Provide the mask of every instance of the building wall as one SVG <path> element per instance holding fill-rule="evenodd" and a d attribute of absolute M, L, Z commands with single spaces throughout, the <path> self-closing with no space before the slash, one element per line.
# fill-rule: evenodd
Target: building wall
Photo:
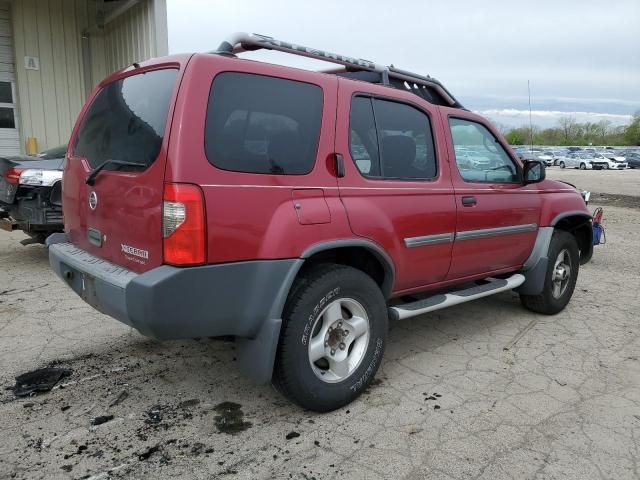
<path fill-rule="evenodd" d="M 160 15 L 159 21 L 156 16 L 156 10 L 163 8 L 164 2 L 147 2 L 140 2 L 112 22 L 106 25 L 104 29 L 104 51 L 105 55 L 104 64 L 107 70 L 112 71 L 152 57 L 166 55 L 168 51 L 166 36 L 166 15 Z M 164 25 L 159 24 L 164 18 Z M 160 38 L 164 33 L 164 41 Z"/>
<path fill-rule="evenodd" d="M 36 137 L 40 149 L 53 147 L 66 141 L 85 97 L 80 38 L 79 32 L 88 27 L 91 14 L 96 15 L 90 8 L 95 6 L 94 2 L 83 0 L 22 0 L 13 2 L 12 20 L 16 61 L 16 74 L 22 145 L 27 137 Z M 27 70 L 24 65 L 24 56 L 38 57 L 39 61 L 39 70 Z"/>
<path fill-rule="evenodd" d="M 67 142 L 79 112 L 90 90 L 108 74 L 131 63 L 167 53 L 166 18 L 165 0 L 141 0 L 126 12 L 105 24 L 103 28 L 97 25 L 97 13 L 102 4 L 101 0 L 12 0 L 12 21 L 16 60 L 16 77 L 21 141 L 23 150 L 26 137 L 36 137 L 40 151 Z M 40 70 L 27 70 L 24 66 L 24 56 L 39 57 Z M 83 48 L 83 43 L 88 43 L 89 49 Z"/>
<path fill-rule="evenodd" d="M 19 133 L 19 113 L 16 107 L 17 101 L 16 97 L 15 78 L 15 70 L 13 33 L 11 23 L 11 4 L 6 1 L 0 1 L 0 87 L 3 91 L 0 95 L 0 152 L 11 155 L 19 153 L 21 143 Z M 13 129 L 11 126 L 11 118 L 13 121 Z M 7 93 L 7 85 L 10 86 Z"/>

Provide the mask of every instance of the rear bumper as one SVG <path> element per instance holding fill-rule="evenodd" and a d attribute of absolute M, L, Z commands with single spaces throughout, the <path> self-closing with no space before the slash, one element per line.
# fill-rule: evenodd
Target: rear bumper
<path fill-rule="evenodd" d="M 164 265 L 141 274 L 130 271 L 94 256 L 68 242 L 65 234 L 54 234 L 47 242 L 51 267 L 83 300 L 98 310 L 136 329 L 146 336 L 162 339 L 175 339 L 229 335 L 252 339 L 264 334 L 265 325 L 277 325 L 278 330 L 286 296 L 303 260 L 297 259 L 251 261 L 184 268 L 180 268 Z"/>

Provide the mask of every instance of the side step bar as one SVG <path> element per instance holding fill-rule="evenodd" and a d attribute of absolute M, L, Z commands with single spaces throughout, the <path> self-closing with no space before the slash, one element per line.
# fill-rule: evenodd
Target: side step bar
<path fill-rule="evenodd" d="M 416 316 L 433 311 L 445 308 L 495 294 L 504 291 L 514 289 L 521 285 L 525 281 L 525 277 L 521 274 L 515 274 L 506 279 L 489 279 L 488 283 L 461 290 L 451 292 L 444 294 L 438 294 L 424 299 L 409 303 L 395 306 L 389 308 L 389 318 L 393 320 L 400 320 Z"/>

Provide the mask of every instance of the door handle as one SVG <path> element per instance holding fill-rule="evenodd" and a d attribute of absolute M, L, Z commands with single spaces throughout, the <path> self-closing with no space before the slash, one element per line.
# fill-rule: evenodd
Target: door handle
<path fill-rule="evenodd" d="M 462 202 L 463 206 L 475 206 L 477 202 L 475 196 L 463 196 L 462 198 Z"/>
<path fill-rule="evenodd" d="M 336 175 L 338 178 L 342 178 L 346 175 L 345 174 L 344 160 L 342 155 L 338 153 L 335 153 L 335 161 Z"/>

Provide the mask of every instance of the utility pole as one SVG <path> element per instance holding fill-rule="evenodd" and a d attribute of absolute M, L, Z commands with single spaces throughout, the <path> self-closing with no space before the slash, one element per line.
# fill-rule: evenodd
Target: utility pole
<path fill-rule="evenodd" d="M 531 97 L 530 82 L 528 79 L 527 83 L 528 87 L 528 93 L 529 111 L 530 131 L 530 151 L 532 150 L 533 142 L 533 131 L 532 124 L 531 103 Z"/>

